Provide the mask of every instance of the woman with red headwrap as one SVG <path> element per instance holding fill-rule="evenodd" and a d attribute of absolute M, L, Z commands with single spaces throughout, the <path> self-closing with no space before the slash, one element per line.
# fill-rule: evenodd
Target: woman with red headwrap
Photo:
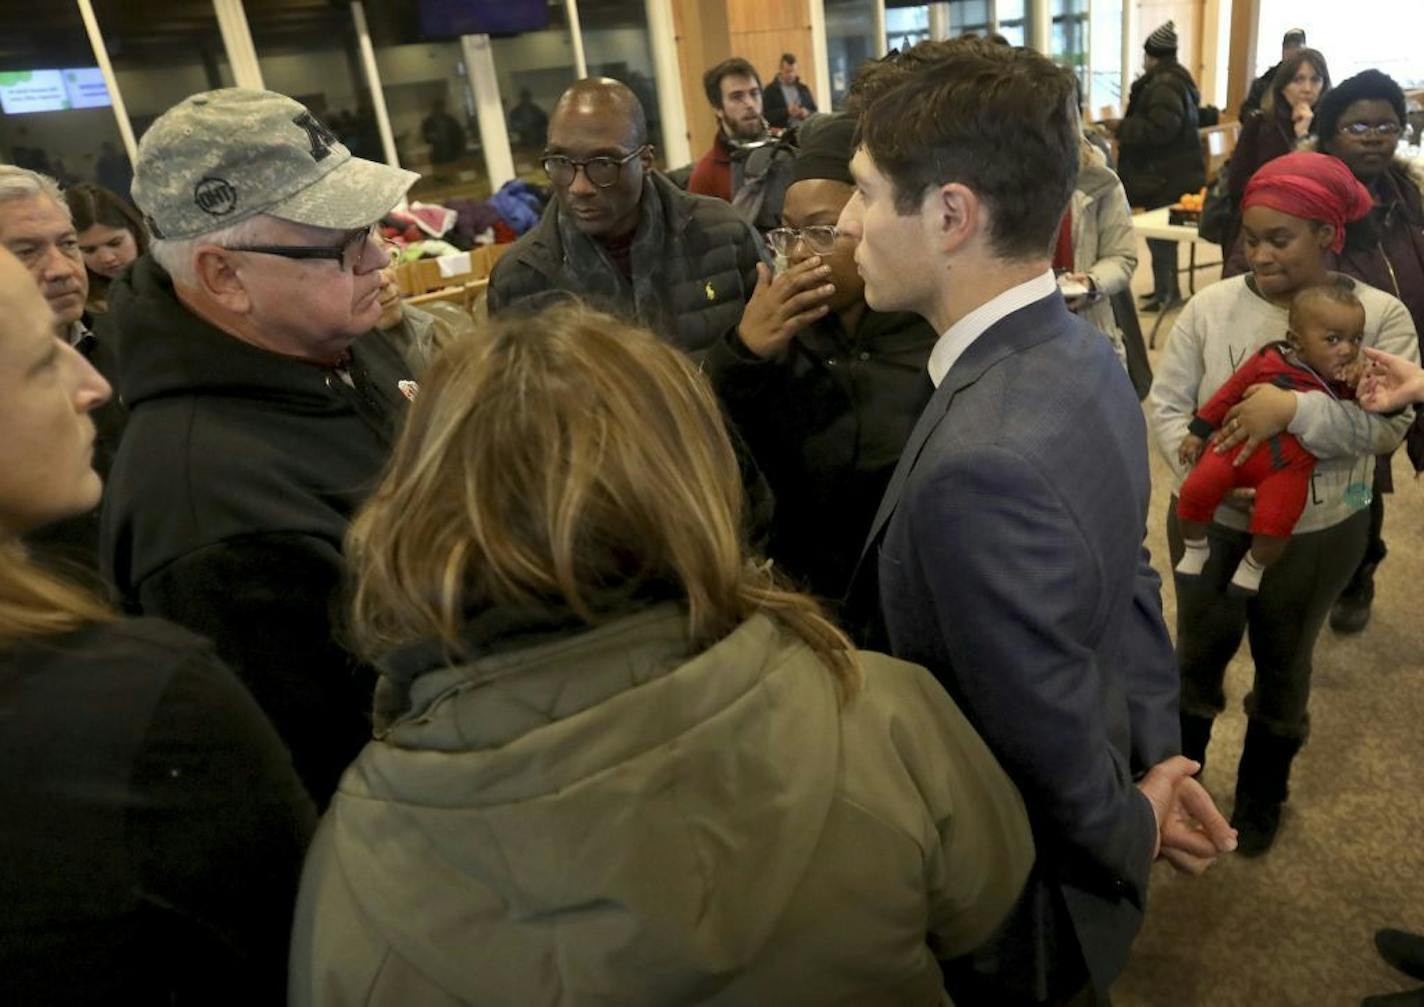
<path fill-rule="evenodd" d="M 1391 450 L 1403 439 L 1411 414 L 1374 415 L 1322 391 L 1289 391 L 1263 384 L 1247 391 L 1247 400 L 1228 413 L 1214 450 L 1229 451 L 1246 441 L 1236 460 L 1244 464 L 1257 445 L 1288 431 L 1317 460 L 1308 501 L 1283 556 L 1266 571 L 1254 600 L 1228 593 L 1225 588 L 1249 546 L 1250 490 L 1236 491 L 1245 498 L 1217 509 L 1208 531 L 1210 556 L 1200 576 L 1176 578 L 1183 754 L 1203 762 L 1214 718 L 1225 708 L 1225 669 L 1249 628 L 1255 680 L 1245 703 L 1249 723 L 1238 775 L 1232 825 L 1239 830 L 1239 850 L 1247 855 L 1263 853 L 1275 838 L 1292 761 L 1305 739 L 1313 646 L 1331 606 L 1359 562 L 1367 539 L 1374 456 Z M 1365 310 L 1363 345 L 1418 360 L 1418 349 L 1410 314 L 1396 297 L 1328 270 L 1329 254 L 1340 249 L 1346 225 L 1370 212 L 1370 196 L 1341 161 L 1320 153 L 1292 153 L 1269 162 L 1257 172 L 1243 198 L 1243 233 L 1252 272 L 1220 281 L 1194 296 L 1177 319 L 1150 397 L 1154 435 L 1180 483 L 1187 473 L 1177 454 L 1193 418 L 1247 357 L 1286 332 L 1289 306 L 1298 290 L 1326 284 L 1349 286 Z M 1168 530 L 1174 567 L 1184 553 L 1174 495 L 1169 509 Z"/>

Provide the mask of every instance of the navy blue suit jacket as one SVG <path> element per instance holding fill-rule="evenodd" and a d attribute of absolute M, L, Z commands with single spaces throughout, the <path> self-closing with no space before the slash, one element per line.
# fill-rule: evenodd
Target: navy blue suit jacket
<path fill-rule="evenodd" d="M 1095 988 L 1105 991 L 1122 969 L 1142 916 L 1156 832 L 1152 811 L 1133 779 L 1179 749 L 1177 666 L 1161 612 L 1160 585 L 1143 544 L 1150 489 L 1145 423 L 1132 386 L 1103 336 L 1066 310 L 1057 292 L 1000 320 L 971 345 L 940 384 L 908 441 L 870 532 L 860 573 L 878 572 L 878 608 L 894 655 L 929 667 L 964 710 L 1020 789 L 1033 822 L 1039 858 L 1036 883 L 1053 898 L 1026 897 L 1020 912 L 1046 918 L 1050 901 L 1067 917 Z M 1019 978 L 1055 968 L 1053 958 L 1072 943 L 1050 935 L 1054 921 L 1041 917 L 1016 931 L 1039 936 L 997 948 L 1004 974 Z"/>

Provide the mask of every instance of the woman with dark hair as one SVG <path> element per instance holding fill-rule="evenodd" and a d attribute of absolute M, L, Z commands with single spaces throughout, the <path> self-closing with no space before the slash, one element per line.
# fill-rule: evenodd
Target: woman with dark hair
<path fill-rule="evenodd" d="M 1248 514 L 1239 506 L 1220 506 L 1208 530 L 1210 556 L 1201 576 L 1177 576 L 1177 649 L 1181 678 L 1182 754 L 1202 763 L 1215 717 L 1225 709 L 1224 675 L 1248 630 L 1254 669 L 1254 687 L 1245 700 L 1249 723 L 1238 773 L 1232 825 L 1239 830 L 1239 851 L 1248 856 L 1263 853 L 1276 837 L 1292 761 L 1306 738 L 1313 648 L 1330 607 L 1360 561 L 1369 529 L 1368 501 L 1375 457 L 1396 447 L 1410 422 L 1410 412 L 1380 417 L 1322 391 L 1296 392 L 1260 384 L 1228 414 L 1215 450 L 1227 453 L 1248 442 L 1232 460 L 1241 465 L 1253 449 L 1278 451 L 1275 436 L 1289 431 L 1317 461 L 1308 502 L 1281 559 L 1266 571 L 1254 599 L 1227 592 L 1228 583 L 1250 544 Z M 1244 193 L 1242 234 L 1253 272 L 1214 283 L 1190 300 L 1175 324 L 1149 399 L 1158 446 L 1182 483 L 1187 470 L 1177 453 L 1196 415 L 1246 357 L 1287 332 L 1289 307 L 1298 290 L 1329 283 L 1350 286 L 1366 311 L 1363 344 L 1417 360 L 1418 347 L 1408 312 L 1396 297 L 1329 270 L 1343 244 L 1346 225 L 1370 213 L 1370 195 L 1339 160 L 1321 154 L 1296 151 L 1260 168 Z M 1185 554 L 1174 495 L 1169 506 L 1168 533 L 1174 567 Z"/>
<path fill-rule="evenodd" d="M 100 599 L 36 566 L 19 540 L 26 532 L 96 506 L 102 486 L 91 466 L 94 430 L 91 414 L 110 394 L 109 386 L 77 350 L 53 335 L 51 312 L 28 273 L 7 251 L 0 252 L 0 547 L 0 861 L 0 1004 L 270 1004 L 282 1002 L 287 943 L 302 856 L 316 817 L 275 732 L 247 692 L 204 641 L 157 619 L 122 620 Z"/>
<path fill-rule="evenodd" d="M 70 209 L 78 239 L 79 247 L 89 274 L 88 311 L 101 314 L 107 310 L 107 286 L 133 261 L 147 251 L 149 240 L 147 231 L 137 210 L 119 196 L 99 186 L 82 184 L 65 189 L 65 197 Z"/>
<path fill-rule="evenodd" d="M 1295 149 L 1313 133 L 1313 121 L 1317 104 L 1330 87 L 1330 76 L 1324 57 L 1316 50 L 1302 47 L 1282 62 L 1260 107 L 1243 122 L 1240 136 L 1226 170 L 1228 187 L 1237 207 L 1251 177 L 1263 164 Z M 1228 228 L 1223 244 L 1226 249 L 1234 248 L 1240 225 L 1239 212 Z"/>
<path fill-rule="evenodd" d="M 1011 781 L 925 668 L 857 650 L 811 598 L 785 588 L 745 548 L 742 481 L 715 395 L 693 361 L 644 330 L 587 308 L 565 306 L 492 325 L 484 338 L 454 342 L 430 369 L 382 484 L 351 526 L 347 548 L 356 568 L 353 626 L 363 651 L 380 662 L 375 739 L 346 773 L 310 852 L 295 920 L 289 1004 L 593 1004 L 940 1003 L 945 995 L 936 958 L 961 955 L 984 942 L 1016 902 L 1033 858 L 1026 814 Z"/>
<path fill-rule="evenodd" d="M 1424 337 L 1424 169 L 1395 155 L 1405 121 L 1406 107 L 1402 90 L 1394 80 L 1377 70 L 1367 70 L 1344 82 L 1321 101 L 1317 111 L 1320 150 L 1340 158 L 1370 191 L 1375 206 L 1367 218 L 1349 226 L 1336 269 L 1397 297 L 1408 307 L 1417 335 Z M 1377 467 L 1371 510 L 1370 540 L 1361 563 L 1331 612 L 1330 627 L 1340 633 L 1362 631 L 1369 621 L 1374 593 L 1374 573 L 1388 551 L 1382 538 L 1385 494 L 1393 490 L 1389 460 L 1383 457 Z M 1409 432 L 1406 443 L 1408 456 L 1416 471 L 1424 470 L 1424 431 L 1417 423 Z"/>

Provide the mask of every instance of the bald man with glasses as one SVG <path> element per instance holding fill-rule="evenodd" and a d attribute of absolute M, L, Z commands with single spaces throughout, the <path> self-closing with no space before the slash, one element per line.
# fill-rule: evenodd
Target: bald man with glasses
<path fill-rule="evenodd" d="M 167 617 L 207 637 L 248 686 L 292 752 L 295 767 L 318 806 L 329 800 L 345 767 L 368 738 L 374 676 L 342 649 L 338 616 L 346 570 L 342 548 L 348 520 L 380 477 L 407 403 L 418 391 L 400 345 L 380 332 L 382 269 L 390 262 L 374 225 L 399 201 L 417 175 L 356 157 L 301 103 L 272 92 L 233 88 L 192 95 L 164 114 L 146 132 L 139 147 L 133 194 L 156 240 L 110 290 L 110 314 L 118 334 L 118 387 L 131 413 L 102 509 L 100 556 L 127 611 Z"/>
<path fill-rule="evenodd" d="M 551 292 L 571 294 L 643 324 L 674 345 L 698 354 L 739 323 L 757 283 L 756 265 L 765 255 L 759 236 L 725 202 L 684 192 L 655 170 L 644 110 L 631 89 L 606 77 L 577 81 L 559 100 L 551 115 L 542 163 L 556 196 L 535 228 L 520 238 L 494 268 L 488 296 L 491 314 L 544 302 Z"/>

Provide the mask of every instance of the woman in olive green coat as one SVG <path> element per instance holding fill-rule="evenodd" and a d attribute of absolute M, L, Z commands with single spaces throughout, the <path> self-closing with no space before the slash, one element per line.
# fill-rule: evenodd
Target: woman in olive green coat
<path fill-rule="evenodd" d="M 944 998 L 936 958 L 964 954 L 989 936 L 1020 894 L 1034 855 L 1024 810 L 1013 786 L 946 694 L 921 667 L 856 651 L 809 598 L 783 589 L 744 552 L 739 473 L 712 393 L 691 362 L 650 335 L 585 309 L 565 307 L 455 345 L 431 368 L 385 482 L 351 530 L 357 573 L 355 623 L 362 647 L 381 662 L 376 737 L 345 775 L 308 860 L 295 924 L 290 991 L 292 1004 L 937 1004 Z"/>

